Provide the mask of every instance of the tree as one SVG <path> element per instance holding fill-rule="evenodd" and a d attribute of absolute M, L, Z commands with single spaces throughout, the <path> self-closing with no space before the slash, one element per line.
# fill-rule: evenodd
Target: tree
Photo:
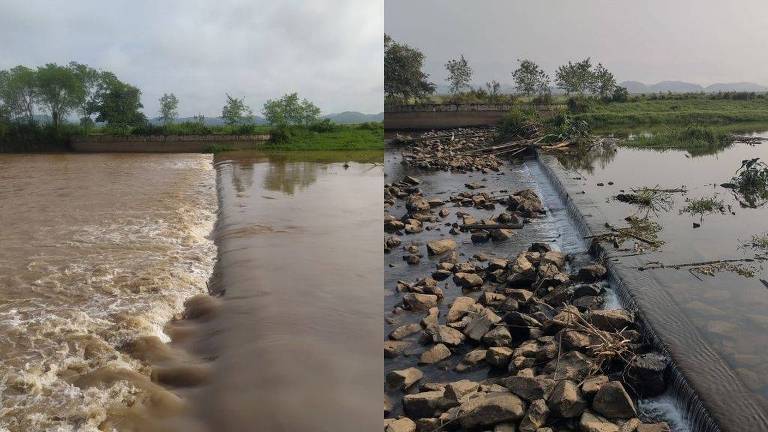
<path fill-rule="evenodd" d="M 610 98 L 616 87 L 616 81 L 612 73 L 609 72 L 602 64 L 598 63 L 598 64 L 591 73 L 590 92 L 603 98 Z"/>
<path fill-rule="evenodd" d="M 6 110 L 11 118 L 22 118 L 27 120 L 31 125 L 34 121 L 34 108 L 37 97 L 37 77 L 35 71 L 23 66 L 16 66 L 8 71 L 4 71 L 3 76 L 3 84 L 0 88 L 0 97 Z"/>
<path fill-rule="evenodd" d="M 93 123 L 89 111 L 89 105 L 93 104 L 93 99 L 100 82 L 100 75 L 99 71 L 88 66 L 73 61 L 69 63 L 68 68 L 74 73 L 81 85 L 83 92 L 79 101 L 77 109 L 80 119 L 80 124 L 86 127 Z"/>
<path fill-rule="evenodd" d="M 567 65 L 560 66 L 556 72 L 556 83 L 559 88 L 565 91 L 569 95 L 575 93 L 582 95 L 591 88 L 590 86 L 593 81 L 593 74 L 591 68 L 591 61 L 589 57 L 575 64 L 569 61 Z"/>
<path fill-rule="evenodd" d="M 385 34 L 384 89 L 387 100 L 399 103 L 406 103 L 412 99 L 420 99 L 435 92 L 435 85 L 428 81 L 429 75 L 422 72 L 424 57 L 423 53 L 405 44 L 400 44 L 394 41 L 390 36 Z"/>
<path fill-rule="evenodd" d="M 40 103 L 51 115 L 53 127 L 58 128 L 62 118 L 64 118 L 73 110 L 79 106 L 84 97 L 85 91 L 81 82 L 73 71 L 67 67 L 54 64 L 48 64 L 38 68 L 36 74 L 37 94 L 37 98 Z"/>
<path fill-rule="evenodd" d="M 499 101 L 500 97 L 500 83 L 494 80 L 490 81 L 485 84 L 486 88 L 488 101 L 491 103 L 495 103 Z"/>
<path fill-rule="evenodd" d="M 231 125 L 242 124 L 251 121 L 252 117 L 252 111 L 245 103 L 243 98 L 234 98 L 228 94 L 226 94 L 227 100 L 226 104 L 222 109 L 222 117 L 227 125 Z"/>
<path fill-rule="evenodd" d="M 299 125 L 308 125 L 316 121 L 320 114 L 320 109 L 311 102 L 306 99 L 299 100 L 298 93 L 287 94 L 276 100 L 269 100 L 263 105 L 262 113 L 267 121 L 271 124 L 276 126 Z"/>
<path fill-rule="evenodd" d="M 164 124 L 168 124 L 173 122 L 178 116 L 177 108 L 178 106 L 178 98 L 172 93 L 168 94 L 164 94 L 159 100 L 160 104 L 160 117 Z"/>
<path fill-rule="evenodd" d="M 147 118 L 138 110 L 144 107 L 140 101 L 141 91 L 137 88 L 121 81 L 111 72 L 100 72 L 99 81 L 93 98 L 88 107 L 89 114 L 97 114 L 96 121 L 105 122 L 113 126 L 124 127 L 144 124 Z"/>
<path fill-rule="evenodd" d="M 532 96 L 536 94 L 540 95 L 549 93 L 549 88 L 550 78 L 537 64 L 530 60 L 526 59 L 518 60 L 519 66 L 512 74 L 514 79 L 517 91 L 527 96 Z"/>
<path fill-rule="evenodd" d="M 459 93 L 466 88 L 470 88 L 470 82 L 472 74 L 472 69 L 462 54 L 459 59 L 450 60 L 444 65 L 449 74 L 448 78 L 445 80 L 449 82 L 451 93 L 455 95 Z"/>

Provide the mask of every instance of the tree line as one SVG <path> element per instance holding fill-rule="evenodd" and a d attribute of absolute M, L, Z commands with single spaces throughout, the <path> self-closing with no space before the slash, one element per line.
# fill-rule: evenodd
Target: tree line
<path fill-rule="evenodd" d="M 113 72 L 99 70 L 73 61 L 66 65 L 51 63 L 35 68 L 20 65 L 8 70 L 0 70 L 0 121 L 36 125 L 36 115 L 45 114 L 50 116 L 52 126 L 56 129 L 72 115 L 76 115 L 81 126 L 87 129 L 97 122 L 116 127 L 147 126 L 148 120 L 142 112 L 141 92 L 137 87 L 121 81 Z M 263 106 L 261 111 L 266 121 L 274 126 L 310 125 L 318 121 L 321 111 L 316 105 L 306 99 L 301 99 L 295 91 L 275 100 L 268 100 Z M 227 125 L 237 125 L 253 123 L 253 112 L 243 99 L 226 94 L 226 100 L 220 115 Z M 163 124 L 171 124 L 178 119 L 179 98 L 173 93 L 165 93 L 159 100 L 160 104 L 159 117 Z M 204 116 L 196 116 L 197 122 L 203 122 Z"/>
<path fill-rule="evenodd" d="M 570 61 L 557 69 L 554 74 L 554 81 L 538 64 L 528 59 L 518 59 L 518 66 L 511 74 L 518 94 L 545 100 L 550 99 L 552 82 L 568 96 L 591 96 L 620 101 L 627 100 L 628 93 L 626 89 L 617 85 L 613 74 L 600 63 L 594 65 L 590 57 L 574 63 Z M 385 34 L 385 96 L 388 102 L 401 103 L 423 99 L 435 93 L 436 85 L 429 80 L 429 75 L 422 71 L 425 57 L 421 51 L 406 44 L 396 42 L 390 36 Z M 471 82 L 473 71 L 465 57 L 461 55 L 456 59 L 451 59 L 445 65 L 450 94 L 454 97 L 469 92 L 473 93 L 490 102 L 498 102 L 501 98 L 501 85 L 495 80 L 486 83 L 484 87 L 472 89 Z"/>

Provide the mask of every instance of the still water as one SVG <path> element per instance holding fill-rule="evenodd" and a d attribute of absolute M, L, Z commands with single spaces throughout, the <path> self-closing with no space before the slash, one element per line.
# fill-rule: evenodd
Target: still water
<path fill-rule="evenodd" d="M 208 431 L 366 431 L 381 428 L 381 388 L 383 381 L 381 354 L 382 267 L 383 255 L 381 244 L 383 171 L 381 152 L 281 153 L 226 152 L 216 157 L 220 207 L 216 238 L 219 251 L 217 290 L 222 292 L 220 311 L 206 326 L 205 350 L 215 356 L 211 381 L 197 399 L 199 414 Z"/>
<path fill-rule="evenodd" d="M 768 144 L 738 144 L 707 154 L 690 153 L 682 150 L 661 151 L 619 148 L 580 159 L 559 158 L 568 169 L 564 175 L 568 191 L 577 201 L 592 202 L 583 208 L 591 225 L 604 232 L 604 221 L 616 226 L 626 226 L 625 216 L 646 217 L 662 226 L 658 236 L 664 243 L 657 251 L 649 250 L 638 255 L 635 251 L 613 250 L 614 261 L 634 274 L 637 298 L 646 311 L 649 319 L 681 363 L 681 369 L 689 376 L 705 403 L 715 414 L 724 430 L 763 430 L 768 427 L 768 286 L 768 261 L 760 260 L 768 251 L 749 244 L 753 236 L 768 234 L 768 204 L 757 202 L 754 207 L 744 205 L 745 198 L 720 185 L 731 180 L 743 160 L 758 158 L 768 162 Z M 670 204 L 652 211 L 615 200 L 616 195 L 636 187 L 685 188 L 687 192 L 670 194 Z M 658 262 L 666 265 L 698 263 L 710 261 L 751 259 L 755 261 L 736 262 L 704 273 L 685 267 L 679 269 L 665 268 L 640 271 L 635 270 Z M 683 211 L 692 199 L 711 198 L 722 202 L 723 210 L 694 214 Z"/>
<path fill-rule="evenodd" d="M 210 234 L 215 222 L 216 202 L 215 175 L 210 156 L 202 155 L 0 155 L 0 431 L 106 431 L 118 418 L 163 416 L 181 406 L 179 397 L 150 382 L 145 366 L 119 349 L 138 336 L 154 336 L 168 341 L 162 327 L 180 311 L 185 298 L 204 292 L 217 255 Z"/>

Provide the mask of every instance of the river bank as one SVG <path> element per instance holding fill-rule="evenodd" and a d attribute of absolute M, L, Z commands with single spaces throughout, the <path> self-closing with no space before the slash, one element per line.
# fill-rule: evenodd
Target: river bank
<path fill-rule="evenodd" d="M 581 311 L 572 310 L 588 323 L 600 322 L 599 316 L 623 317 L 623 328 L 597 329 L 598 333 L 635 330 L 632 314 L 615 309 L 619 305 L 609 285 L 578 282 L 594 267 L 566 208 L 556 206 L 542 215 L 526 214 L 541 196 L 549 204 L 558 202 L 555 190 L 541 190 L 542 172 L 535 161 L 525 161 L 479 171 L 459 171 L 452 174 L 401 167 L 397 150 L 389 149 L 387 159 L 389 187 L 385 194 L 391 216 L 385 230 L 401 233 L 385 242 L 388 266 L 386 279 L 389 341 L 385 341 L 385 365 L 390 386 L 385 388 L 392 423 L 399 415 L 409 416 L 388 426 L 393 429 L 412 426 L 418 430 L 432 430 L 443 423 L 447 429 L 520 422 L 527 429 L 550 425 L 555 428 L 578 427 L 580 422 L 609 429 L 636 424 L 627 418 L 638 416 L 647 423 L 668 420 L 675 430 L 687 430 L 685 422 L 664 396 L 655 398 L 665 389 L 663 378 L 655 391 L 647 387 L 660 382 L 648 376 L 640 384 L 621 374 L 596 372 L 588 347 L 564 344 L 557 336 L 580 334 L 589 340 L 583 329 L 569 328 L 568 320 L 557 319 L 571 314 L 562 304 L 576 302 Z M 582 379 L 588 376 L 613 383 L 604 392 L 622 387 L 630 396 L 619 398 L 631 402 L 632 415 L 599 414 L 605 407 L 590 401 L 598 389 L 590 389 L 584 395 Z M 564 365 L 577 356 L 584 377 L 552 377 L 562 358 Z M 560 395 L 571 392 L 580 407 L 577 413 L 562 413 Z M 647 362 L 666 358 L 630 341 Z M 437 255 L 435 245 L 444 242 L 456 250 Z M 488 410 L 500 409 L 505 418 L 486 416 Z M 542 391 L 537 395 L 525 392 L 533 387 Z M 659 361 L 656 368 L 666 369 L 666 360 Z M 495 402 L 495 398 L 505 399 L 503 408 Z M 457 207 L 458 221 L 454 221 L 453 207 Z M 466 415 L 474 409 L 484 415 Z M 496 223 L 506 224 L 503 229 L 493 228 Z M 532 191 L 512 196 L 518 190 Z M 645 395 L 639 404 L 634 397 Z M 660 424 L 649 428 L 666 429 Z M 555 387 L 558 397 L 550 394 Z M 592 403 L 591 411 L 582 412 Z"/>

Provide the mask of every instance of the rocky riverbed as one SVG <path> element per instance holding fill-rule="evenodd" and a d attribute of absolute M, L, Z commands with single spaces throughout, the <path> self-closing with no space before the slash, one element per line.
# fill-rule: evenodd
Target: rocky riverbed
<path fill-rule="evenodd" d="M 631 312 L 606 307 L 606 270 L 601 264 L 561 252 L 551 238 L 522 244 L 518 237 L 548 211 L 533 189 L 511 190 L 489 187 L 498 184 L 485 178 L 456 187 L 439 198 L 424 195 L 420 178 L 403 175 L 385 186 L 385 252 L 403 256 L 403 264 L 421 276 L 387 286 L 398 296 L 386 318 L 390 331 L 384 343 L 384 356 L 398 367 L 387 369 L 385 389 L 385 432 L 451 430 L 633 432 L 668 431 L 668 425 L 643 417 L 637 410 L 637 399 L 663 394 L 668 360 L 645 344 Z M 481 174 L 503 175 L 504 163 L 492 170 L 473 163 Z M 476 253 L 470 258 L 465 251 L 475 250 L 477 245 L 487 245 L 491 253 Z M 435 169 L 452 169 L 450 160 Z"/>

